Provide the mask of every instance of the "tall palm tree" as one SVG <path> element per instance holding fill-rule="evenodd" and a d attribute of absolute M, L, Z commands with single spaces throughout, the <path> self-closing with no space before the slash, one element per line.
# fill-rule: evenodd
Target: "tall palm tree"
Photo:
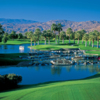
<path fill-rule="evenodd" d="M 77 31 L 75 35 L 76 36 L 74 37 L 78 39 L 78 43 L 79 45 L 79 41 L 80 35 L 81 37 L 80 31 Z"/>
<path fill-rule="evenodd" d="M 31 30 L 29 33 L 28 31 L 27 38 L 29 38 L 31 42 L 31 47 L 32 45 L 32 38 L 33 32 Z"/>
<path fill-rule="evenodd" d="M 94 30 L 95 36 L 96 34 L 97 44 L 97 48 L 99 48 L 99 44 L 100 32 L 99 32 L 96 30 Z"/>
<path fill-rule="evenodd" d="M 69 44 L 70 42 L 70 35 L 73 33 L 72 29 L 70 28 L 69 27 L 66 31 L 66 35 L 68 35 L 69 37 Z"/>
<path fill-rule="evenodd" d="M 32 41 L 34 41 L 34 47 L 36 45 L 36 41 L 38 41 L 38 36 L 35 34 L 33 34 L 32 37 Z"/>
<path fill-rule="evenodd" d="M 89 35 L 90 40 L 92 40 L 92 47 L 94 47 L 94 41 L 96 38 L 96 36 L 94 32 L 91 32 Z"/>
<path fill-rule="evenodd" d="M 37 28 L 34 33 L 35 34 L 37 35 L 38 39 L 38 46 L 39 44 L 39 40 L 41 33 L 40 29 L 38 28 Z"/>
<path fill-rule="evenodd" d="M 85 47 L 87 47 L 87 42 L 89 38 L 89 34 L 85 34 L 84 33 L 83 40 L 87 41 L 85 43 Z"/>
<path fill-rule="evenodd" d="M 28 33 L 29 32 L 25 32 L 25 36 L 27 37 Z"/>
<path fill-rule="evenodd" d="M 54 22 L 51 26 L 51 30 L 54 32 L 55 36 L 55 41 L 57 45 L 57 41 L 56 34 L 55 32 L 57 31 L 57 26 Z"/>
<path fill-rule="evenodd" d="M 75 44 L 75 36 L 76 32 L 73 32 L 73 36 L 74 42 Z"/>
<path fill-rule="evenodd" d="M 62 27 L 64 27 L 60 24 L 62 23 L 58 23 L 57 25 L 58 37 L 58 45 L 59 43 L 60 31 L 62 31 Z"/>
<path fill-rule="evenodd" d="M 45 29 L 42 33 L 42 35 L 45 39 L 45 45 L 46 45 L 47 33 L 47 31 Z"/>
<path fill-rule="evenodd" d="M 83 45 L 83 39 L 82 39 L 84 35 L 86 32 L 83 28 L 82 30 L 80 30 L 82 42 Z"/>
<path fill-rule="evenodd" d="M 60 38 L 62 39 L 62 43 L 64 43 L 64 37 L 66 37 L 66 33 L 63 31 L 61 31 L 60 34 Z"/>
<path fill-rule="evenodd" d="M 48 40 L 48 44 L 50 44 L 50 38 L 52 35 L 52 31 L 51 30 L 47 30 L 47 34 Z"/>

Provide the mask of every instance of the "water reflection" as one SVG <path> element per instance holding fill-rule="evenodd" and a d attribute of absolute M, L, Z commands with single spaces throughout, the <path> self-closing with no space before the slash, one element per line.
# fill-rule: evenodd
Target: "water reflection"
<path fill-rule="evenodd" d="M 5 46 L 4 44 L 4 49 L 8 49 L 6 44 Z"/>
<path fill-rule="evenodd" d="M 34 65 L 29 67 L 11 67 L 9 66 L 0 68 L 0 74 L 2 75 L 12 73 L 16 73 L 14 74 L 21 75 L 23 78 L 21 85 L 22 84 L 35 84 L 44 82 L 53 81 L 67 80 L 80 79 L 88 77 L 93 75 L 97 73 L 98 72 L 100 72 L 100 65 L 96 65 L 97 64 L 93 65 L 78 65 L 64 66 L 60 66 L 48 65 L 44 66 L 38 65 L 39 66 Z"/>

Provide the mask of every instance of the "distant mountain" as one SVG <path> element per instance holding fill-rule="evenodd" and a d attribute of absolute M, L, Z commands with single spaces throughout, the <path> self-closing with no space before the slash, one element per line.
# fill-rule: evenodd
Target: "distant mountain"
<path fill-rule="evenodd" d="M 95 30 L 96 30 L 100 31 L 100 21 L 91 21 L 81 22 L 77 22 L 65 20 L 53 20 L 46 22 L 38 22 L 30 20 L 18 19 L 4 19 L 0 18 L 0 22 L 3 26 L 5 32 L 11 33 L 12 30 L 16 31 L 18 33 L 25 33 L 27 31 L 32 31 L 34 32 L 36 28 L 40 28 L 42 32 L 44 30 L 50 29 L 52 24 L 54 23 L 58 24 L 56 23 L 60 23 L 63 25 L 63 29 L 65 32 L 67 28 L 71 27 L 73 30 L 74 31 L 75 31 L 79 30 L 84 29 L 88 32 Z"/>

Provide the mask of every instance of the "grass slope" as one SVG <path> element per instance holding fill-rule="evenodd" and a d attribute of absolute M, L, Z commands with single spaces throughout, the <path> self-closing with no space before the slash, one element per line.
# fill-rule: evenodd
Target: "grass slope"
<path fill-rule="evenodd" d="M 22 86 L 21 88 L 14 90 L 0 93 L 0 100 L 100 100 L 100 94 L 99 96 L 100 90 L 100 73 L 99 73 L 95 75 L 86 79 L 81 80 L 67 81 L 59 82 L 55 82 L 40 84 L 36 85 Z"/>

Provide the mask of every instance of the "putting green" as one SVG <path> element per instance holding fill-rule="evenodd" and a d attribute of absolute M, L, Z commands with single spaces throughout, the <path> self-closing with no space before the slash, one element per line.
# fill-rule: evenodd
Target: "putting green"
<path fill-rule="evenodd" d="M 100 100 L 100 94 L 99 96 L 100 90 L 100 73 L 99 73 L 95 75 L 86 79 L 80 80 L 69 81 L 59 82 L 46 83 L 42 84 L 36 85 L 23 86 L 18 89 L 10 91 L 0 93 L 0 100 Z"/>

